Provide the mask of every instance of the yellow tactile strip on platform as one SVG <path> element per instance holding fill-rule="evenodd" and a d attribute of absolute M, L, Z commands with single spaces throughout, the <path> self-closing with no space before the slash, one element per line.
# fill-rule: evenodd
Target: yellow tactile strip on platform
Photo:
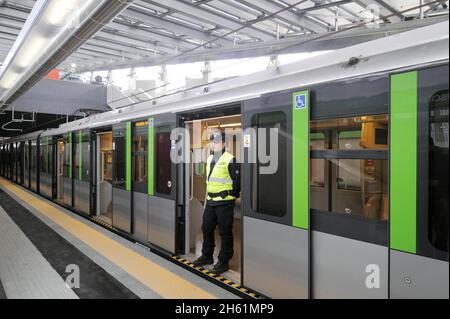
<path fill-rule="evenodd" d="M 21 199 L 77 238 L 118 266 L 123 269 L 136 279 L 151 289 L 164 298 L 179 299 L 179 298 L 198 299 L 212 299 L 216 297 L 195 285 L 135 252 L 78 220 L 63 213 L 57 208 L 36 196 L 28 193 L 10 182 L 0 178 L 0 186 Z"/>

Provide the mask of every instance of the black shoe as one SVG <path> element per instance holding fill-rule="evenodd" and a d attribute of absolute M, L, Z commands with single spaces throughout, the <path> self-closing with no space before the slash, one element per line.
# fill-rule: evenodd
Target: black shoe
<path fill-rule="evenodd" d="M 200 257 L 193 262 L 194 266 L 198 267 L 208 265 L 210 265 L 214 263 L 214 261 L 213 257 L 208 257 L 204 255 L 201 255 Z"/>
<path fill-rule="evenodd" d="M 228 263 L 226 263 L 219 261 L 214 266 L 211 272 L 217 275 L 219 275 L 229 270 L 229 267 Z"/>

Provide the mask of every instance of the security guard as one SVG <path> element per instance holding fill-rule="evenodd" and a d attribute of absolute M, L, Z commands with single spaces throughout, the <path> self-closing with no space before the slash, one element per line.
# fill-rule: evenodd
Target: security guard
<path fill-rule="evenodd" d="M 240 196 L 240 167 L 234 156 L 225 150 L 225 133 L 215 133 L 212 138 L 213 155 L 210 156 L 207 161 L 207 200 L 204 212 L 202 228 L 203 234 L 203 240 L 202 255 L 198 259 L 194 261 L 194 265 L 201 266 L 213 264 L 214 261 L 213 256 L 215 245 L 215 240 L 214 231 L 218 223 L 222 243 L 220 252 L 218 257 L 218 261 L 214 266 L 212 272 L 218 275 L 229 270 L 229 261 L 233 255 L 233 224 L 235 200 Z"/>

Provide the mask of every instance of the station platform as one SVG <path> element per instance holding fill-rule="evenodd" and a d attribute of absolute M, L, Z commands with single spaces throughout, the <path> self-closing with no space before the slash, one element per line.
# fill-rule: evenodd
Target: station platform
<path fill-rule="evenodd" d="M 162 298 L 175 299 L 234 299 L 239 297 L 208 281 L 162 257 L 153 253 L 147 248 L 134 243 L 88 220 L 0 177 L 0 299 L 140 299 L 158 299 Z"/>

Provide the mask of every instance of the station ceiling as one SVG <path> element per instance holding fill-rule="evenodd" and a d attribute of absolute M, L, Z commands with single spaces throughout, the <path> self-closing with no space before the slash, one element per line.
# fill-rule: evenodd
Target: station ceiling
<path fill-rule="evenodd" d="M 448 1 L 415 0 L 223 0 L 135 0 L 128 8 L 123 11 L 68 57 L 60 67 L 67 70 L 76 65 L 77 71 L 89 71 L 159 64 L 174 60 L 181 55 L 191 56 L 191 60 L 218 57 L 222 58 L 248 56 L 251 51 L 256 55 L 265 54 L 280 44 L 290 43 L 327 34 L 354 28 L 374 19 L 384 27 L 418 19 L 439 16 L 448 16 Z M 3 62 L 33 7 L 35 0 L 0 0 L 0 63 Z M 357 41 L 363 42 L 365 38 L 360 36 Z M 418 8 L 421 2 L 425 7 Z"/>

